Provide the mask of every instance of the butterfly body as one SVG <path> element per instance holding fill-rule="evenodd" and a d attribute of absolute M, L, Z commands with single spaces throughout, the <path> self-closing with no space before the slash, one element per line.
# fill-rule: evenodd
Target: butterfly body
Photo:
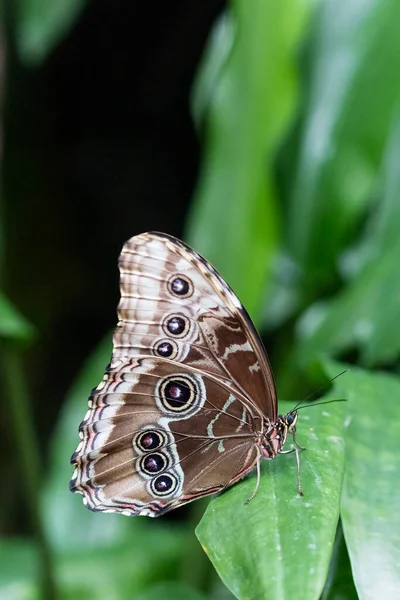
<path fill-rule="evenodd" d="M 282 451 L 288 432 L 294 433 L 298 413 L 278 417 L 275 386 L 264 347 L 249 317 L 237 297 L 217 272 L 205 259 L 181 242 L 164 234 L 148 233 L 130 238 L 120 254 L 121 298 L 118 308 L 119 321 L 113 337 L 113 354 L 102 381 L 92 392 L 86 417 L 80 426 L 81 441 L 71 460 L 76 467 L 71 482 L 71 490 L 83 494 L 85 504 L 93 510 L 134 515 L 157 516 L 184 503 L 221 490 L 242 478 L 259 464 L 262 458 L 272 459 Z"/>

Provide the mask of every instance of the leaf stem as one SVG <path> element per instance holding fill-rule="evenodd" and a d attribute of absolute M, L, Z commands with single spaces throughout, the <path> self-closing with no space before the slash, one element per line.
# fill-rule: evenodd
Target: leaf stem
<path fill-rule="evenodd" d="M 12 434 L 14 439 L 15 450 L 20 464 L 21 482 L 24 487 L 24 496 L 26 500 L 26 509 L 30 514 L 32 526 L 38 546 L 42 569 L 40 587 L 41 585 L 41 597 L 45 600 L 55 600 L 58 596 L 54 573 L 51 549 L 45 534 L 41 516 L 39 496 L 40 484 L 40 463 L 38 445 L 29 404 L 28 392 L 26 388 L 24 372 L 21 363 L 20 352 L 16 344 L 10 341 L 3 341 L 1 347 L 2 351 L 0 362 L 2 373 L 2 382 L 10 413 L 10 418 L 13 428 Z"/>

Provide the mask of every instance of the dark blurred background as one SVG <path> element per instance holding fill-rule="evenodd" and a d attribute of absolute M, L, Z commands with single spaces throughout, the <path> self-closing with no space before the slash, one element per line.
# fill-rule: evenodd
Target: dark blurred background
<path fill-rule="evenodd" d="M 63 396 L 90 350 L 96 346 L 106 330 L 115 326 L 118 291 L 117 257 L 124 241 L 137 233 L 149 230 L 166 231 L 180 238 L 198 172 L 199 154 L 198 143 L 189 109 L 190 88 L 210 29 L 225 4 L 217 1 L 160 3 L 157 8 L 151 3 L 102 0 L 88 5 L 72 30 L 38 68 L 25 67 L 19 63 L 12 47 L 8 49 L 8 82 L 5 104 L 4 207 L 5 231 L 4 288 L 23 314 L 40 330 L 40 341 L 25 354 L 33 405 L 35 423 L 44 454 Z M 4 527 L 13 531 L 21 530 L 21 497 L 17 486 L 9 501 L 20 518 L 5 517 Z M 16 468 L 10 461 L 12 440 L 8 438 L 3 468 Z M 7 422 L 3 420 L 3 439 L 7 437 Z"/>

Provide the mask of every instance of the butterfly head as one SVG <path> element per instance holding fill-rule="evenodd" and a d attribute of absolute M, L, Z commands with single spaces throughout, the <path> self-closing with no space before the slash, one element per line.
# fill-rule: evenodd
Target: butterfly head
<path fill-rule="evenodd" d="M 295 433 L 296 429 L 296 425 L 298 417 L 298 413 L 297 410 L 293 410 L 282 417 L 282 420 L 289 433 Z"/>
<path fill-rule="evenodd" d="M 276 426 L 276 430 L 278 433 L 280 441 L 280 447 L 279 452 L 284 445 L 286 441 L 287 435 L 290 433 L 295 438 L 296 431 L 296 427 L 298 416 L 297 410 L 293 410 L 288 413 L 284 415 L 279 415 Z"/>
<path fill-rule="evenodd" d="M 262 454 L 265 458 L 270 459 L 275 457 L 277 453 L 281 453 L 289 433 L 295 438 L 296 426 L 298 415 L 297 410 L 293 410 L 285 415 L 279 415 L 275 423 L 267 422 L 265 424 L 265 432 L 259 437 L 259 442 L 262 449 Z"/>

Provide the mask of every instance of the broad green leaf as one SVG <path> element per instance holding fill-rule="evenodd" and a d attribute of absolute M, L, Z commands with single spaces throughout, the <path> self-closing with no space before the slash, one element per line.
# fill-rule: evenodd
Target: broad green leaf
<path fill-rule="evenodd" d="M 317 600 L 324 586 L 334 541 L 339 512 L 340 496 L 344 464 L 344 445 L 343 440 L 344 402 L 328 406 L 322 406 L 300 411 L 297 432 L 298 443 L 306 445 L 307 451 L 301 454 L 301 480 L 304 492 L 303 498 L 298 495 L 296 480 L 296 461 L 294 455 L 280 456 L 270 463 L 264 461 L 260 488 L 255 498 L 246 506 L 245 501 L 253 491 L 256 479 L 254 475 L 249 477 L 212 501 L 196 531 L 199 539 L 225 584 L 241 600 L 290 600 Z M 293 407 L 283 402 L 280 410 L 286 411 Z"/>
<path fill-rule="evenodd" d="M 371 373 L 352 367 L 350 372 L 335 381 L 335 390 L 348 399 L 349 426 L 346 432 L 346 468 L 343 486 L 341 517 L 359 600 L 394 599 L 400 598 L 400 514 L 399 509 L 400 487 L 399 441 L 398 424 L 400 420 L 400 378 L 389 374 Z M 340 363 L 328 362 L 327 373 L 332 376 L 344 368 Z"/>
<path fill-rule="evenodd" d="M 400 268 L 399 264 L 400 248 L 400 215 L 398 197 L 400 182 L 400 171 L 398 167 L 398 158 L 400 150 L 400 113 L 395 124 L 385 157 L 382 192 L 360 247 L 345 259 L 354 266 L 348 268 L 354 278 L 340 294 L 325 303 L 318 303 L 310 307 L 300 321 L 300 338 L 297 350 L 298 360 L 309 361 L 316 353 L 323 352 L 332 354 L 357 348 L 360 352 L 362 361 L 368 364 L 396 359 L 400 351 L 400 326 L 398 316 L 400 292 Z"/>
<path fill-rule="evenodd" d="M 75 23 L 86 4 L 86 0 L 17 0 L 16 29 L 17 46 L 22 60 L 27 64 L 39 64 L 67 34 Z"/>
<path fill-rule="evenodd" d="M 300 324 L 301 340 L 296 348 L 299 361 L 306 361 L 322 350 L 330 353 L 334 353 L 356 347 L 361 353 L 362 360 L 367 363 L 393 359 L 398 355 L 400 348 L 398 316 L 400 293 L 400 272 L 399 267 L 400 237 L 389 253 L 382 257 L 380 261 L 369 266 L 357 280 L 332 301 L 325 304 L 319 303 L 311 307 L 303 317 Z"/>
<path fill-rule="evenodd" d="M 0 597 L 5 600 L 40 600 L 38 584 L 39 561 L 36 549 L 33 543 L 27 540 L 19 539 L 0 540 Z"/>
<path fill-rule="evenodd" d="M 7 340 L 11 340 L 19 342 L 29 342 L 34 338 L 35 332 L 33 327 L 18 311 L 5 296 L 4 294 L 0 293 L 0 338 Z"/>
<path fill-rule="evenodd" d="M 360 244 L 353 250 L 347 251 L 342 260 L 342 270 L 352 276 L 362 271 L 364 266 L 374 261 L 379 261 L 385 252 L 389 252 L 398 239 L 400 228 L 399 196 L 398 192 L 400 184 L 400 172 L 398 166 L 398 159 L 400 151 L 400 104 L 395 113 L 391 127 L 390 136 L 382 160 L 382 170 L 380 188 L 380 192 L 377 196 L 372 213 L 368 221 Z"/>
<path fill-rule="evenodd" d="M 299 266 L 300 275 L 309 287 L 317 287 L 331 281 L 338 254 L 345 246 L 358 225 L 377 183 L 381 158 L 392 121 L 393 114 L 400 97 L 400 88 L 395 74 L 400 68 L 400 39 L 397 25 L 400 18 L 400 3 L 395 0 L 373 0 L 366 2 L 351 0 L 340 5 L 334 0 L 320 3 L 320 14 L 314 35 L 315 42 L 311 49 L 311 76 L 307 114 L 302 132 L 300 152 L 289 210 L 289 244 L 292 256 Z"/>
<path fill-rule="evenodd" d="M 139 593 L 136 600 L 205 600 L 208 598 L 198 591 L 186 586 L 175 583 L 167 582 L 158 584 L 141 593 Z"/>
<path fill-rule="evenodd" d="M 264 0 L 234 0 L 231 5 L 230 26 L 221 30 L 216 44 L 213 37 L 213 51 L 222 55 L 220 61 L 207 51 L 207 62 L 218 65 L 218 69 L 208 69 L 219 74 L 218 80 L 214 77 L 214 88 L 210 104 L 206 140 L 206 153 L 188 226 L 188 240 L 219 269 L 242 299 L 251 314 L 257 318 L 260 308 L 261 293 L 266 281 L 278 240 L 278 228 L 276 202 L 272 179 L 272 163 L 277 146 L 290 120 L 298 97 L 294 55 L 309 15 L 311 3 L 305 0 Z M 198 94 L 209 98 L 209 76 L 201 79 L 206 90 L 197 85 Z M 234 38 L 230 55 L 226 59 L 226 48 L 231 45 L 232 30 Z"/>

